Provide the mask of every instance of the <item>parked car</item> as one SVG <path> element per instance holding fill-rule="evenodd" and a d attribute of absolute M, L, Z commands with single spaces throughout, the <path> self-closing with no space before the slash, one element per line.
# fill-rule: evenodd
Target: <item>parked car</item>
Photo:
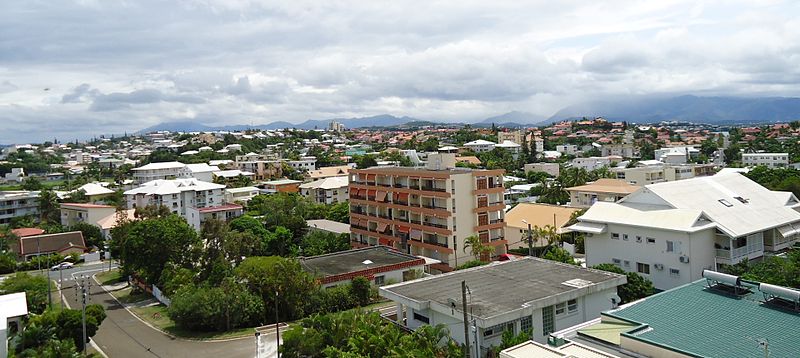
<path fill-rule="evenodd" d="M 52 267 L 51 268 L 52 271 L 56 271 L 65 269 L 69 269 L 73 267 L 75 265 L 69 262 L 63 262 L 61 263 L 56 265 Z"/>

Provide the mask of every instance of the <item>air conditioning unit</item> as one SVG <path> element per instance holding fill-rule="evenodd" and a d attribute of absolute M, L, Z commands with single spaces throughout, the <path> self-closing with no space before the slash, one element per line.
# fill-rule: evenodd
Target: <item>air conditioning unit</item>
<path fill-rule="evenodd" d="M 654 267 L 658 270 L 663 270 L 664 268 L 663 264 L 657 264 L 659 263 L 655 264 L 654 263 Z"/>
<path fill-rule="evenodd" d="M 689 263 L 689 257 L 687 256 L 680 256 L 679 261 L 682 263 Z"/>

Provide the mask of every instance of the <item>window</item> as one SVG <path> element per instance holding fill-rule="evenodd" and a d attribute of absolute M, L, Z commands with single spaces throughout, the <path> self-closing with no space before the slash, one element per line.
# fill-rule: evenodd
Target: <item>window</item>
<path fill-rule="evenodd" d="M 731 207 L 734 205 L 730 203 L 730 202 L 725 199 L 719 199 L 718 201 L 723 205 L 727 207 Z"/>
<path fill-rule="evenodd" d="M 555 330 L 554 321 L 554 307 L 552 306 L 542 307 L 542 336 L 547 336 Z"/>
<path fill-rule="evenodd" d="M 626 260 L 624 262 L 624 266 L 629 268 L 630 266 L 630 261 Z"/>
<path fill-rule="evenodd" d="M 502 334 L 506 330 L 510 330 L 513 334 L 514 330 L 515 322 L 509 322 L 500 324 L 486 328 L 483 332 L 483 337 L 489 337 L 496 336 Z"/>
<path fill-rule="evenodd" d="M 656 240 L 656 239 L 651 237 L 647 237 L 646 240 L 648 244 L 655 244 Z"/>
<path fill-rule="evenodd" d="M 429 318 L 425 316 L 418 313 L 419 312 L 414 312 L 413 314 L 413 318 L 418 321 L 428 324 L 430 323 L 430 322 Z"/>
<path fill-rule="evenodd" d="M 636 241 L 637 243 L 641 243 L 642 241 L 642 237 L 640 236 L 636 236 Z"/>
<path fill-rule="evenodd" d="M 384 284 L 385 276 L 376 276 L 375 279 L 375 284 L 379 286 Z"/>
<path fill-rule="evenodd" d="M 613 258 L 612 261 L 614 264 L 618 266 L 621 265 L 621 260 L 616 258 Z"/>
<path fill-rule="evenodd" d="M 646 274 L 650 274 L 650 264 L 640 263 L 637 262 L 637 271 L 640 273 Z"/>
<path fill-rule="evenodd" d="M 680 276 L 680 272 L 679 269 L 670 268 L 669 271 L 671 277 L 678 277 Z"/>
<path fill-rule="evenodd" d="M 555 309 L 555 313 L 557 316 L 562 315 L 566 312 L 566 303 L 563 302 L 561 303 L 556 304 Z"/>
<path fill-rule="evenodd" d="M 674 246 L 673 241 L 666 240 L 666 251 L 669 252 L 674 252 Z"/>
<path fill-rule="evenodd" d="M 618 241 L 619 237 L 619 233 L 611 233 L 611 238 L 613 239 L 617 239 Z"/>
<path fill-rule="evenodd" d="M 578 310 L 578 306 L 576 298 L 571 300 L 567 301 L 567 309 L 569 313 L 573 313 L 577 311 Z"/>
<path fill-rule="evenodd" d="M 520 327 L 522 332 L 531 332 L 532 330 L 532 316 L 526 316 L 521 318 L 520 323 Z"/>
<path fill-rule="evenodd" d="M 629 237 L 628 234 L 623 234 L 623 240 L 625 241 L 629 241 Z"/>

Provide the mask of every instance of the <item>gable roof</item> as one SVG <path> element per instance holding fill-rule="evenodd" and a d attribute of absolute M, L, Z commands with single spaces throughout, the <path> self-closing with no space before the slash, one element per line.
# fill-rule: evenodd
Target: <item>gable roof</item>
<path fill-rule="evenodd" d="M 137 188 L 126 191 L 123 195 L 133 195 L 137 194 L 152 195 L 160 195 L 177 194 L 184 191 L 201 191 L 217 189 L 224 189 L 225 185 L 216 184 L 202 181 L 193 178 L 191 179 L 183 179 L 165 180 L 161 179 L 148 182 Z"/>
<path fill-rule="evenodd" d="M 78 231 L 72 232 L 30 236 L 19 239 L 19 245 L 12 245 L 11 250 L 21 256 L 33 254 L 40 252 L 45 253 L 60 252 L 72 247 L 77 247 L 85 250 L 86 248 L 82 232 Z"/>
<path fill-rule="evenodd" d="M 322 167 L 318 169 L 314 170 L 309 170 L 306 174 L 306 176 L 312 179 L 327 177 L 336 176 L 343 176 L 347 175 L 350 169 L 349 165 L 341 165 L 343 166 Z"/>
<path fill-rule="evenodd" d="M 133 168 L 132 171 L 156 170 L 165 169 L 176 169 L 185 167 L 187 165 L 176 161 L 171 162 L 166 162 L 150 163 L 141 167 Z"/>
<path fill-rule="evenodd" d="M 508 227 L 527 229 L 527 224 L 521 221 L 525 220 L 533 226 L 543 227 L 547 225 L 554 225 L 554 220 L 558 232 L 564 231 L 561 229 L 570 219 L 572 214 L 581 210 L 580 208 L 565 207 L 554 205 L 531 203 L 520 203 L 505 214 L 504 221 Z"/>

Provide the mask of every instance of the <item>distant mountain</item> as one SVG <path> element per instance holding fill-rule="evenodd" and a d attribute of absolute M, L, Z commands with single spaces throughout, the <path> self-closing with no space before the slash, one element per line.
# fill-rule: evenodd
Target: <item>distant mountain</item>
<path fill-rule="evenodd" d="M 584 117 L 603 117 L 610 120 L 625 121 L 640 123 L 651 123 L 663 121 L 685 121 L 699 123 L 747 123 L 792 121 L 800 119 L 800 98 L 772 97 L 752 98 L 730 97 L 700 97 L 687 95 L 678 97 L 658 98 L 635 98 L 623 100 L 594 101 L 566 107 L 549 118 L 545 123 Z"/>
<path fill-rule="evenodd" d="M 210 126 L 199 123 L 188 121 L 166 122 L 162 123 L 140 130 L 139 133 L 147 133 L 157 131 L 190 132 L 215 131 L 236 131 L 248 129 L 273 130 L 286 128 L 309 129 L 322 129 L 327 128 L 330 122 L 334 120 L 343 124 L 348 128 L 378 127 L 397 126 L 407 123 L 420 121 L 419 119 L 408 117 L 397 117 L 385 114 L 370 117 L 348 118 L 341 118 L 317 120 L 310 120 L 300 123 L 292 123 L 284 121 L 277 121 L 266 124 L 252 125 L 242 125 Z"/>
<path fill-rule="evenodd" d="M 505 123 L 518 124 L 531 124 L 540 122 L 546 118 L 542 116 L 530 113 L 517 111 L 513 111 L 504 114 L 487 118 L 479 122 L 474 123 L 477 124 L 490 124 L 494 123 L 498 125 Z"/>

